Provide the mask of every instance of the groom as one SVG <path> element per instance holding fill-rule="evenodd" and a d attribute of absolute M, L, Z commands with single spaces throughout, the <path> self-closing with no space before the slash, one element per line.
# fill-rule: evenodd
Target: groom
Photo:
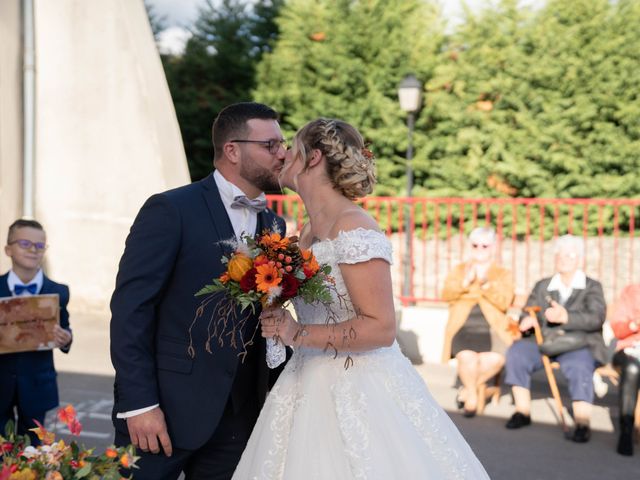
<path fill-rule="evenodd" d="M 117 445 L 135 444 L 138 448 L 140 469 L 134 472 L 136 480 L 176 479 L 183 470 L 187 479 L 230 479 L 242 453 L 276 372 L 266 368 L 264 341 L 258 331 L 243 363 L 227 340 L 221 348 L 215 339 L 211 341 L 212 354 L 204 350 L 210 311 L 196 322 L 192 332 L 195 357 L 188 355 L 189 328 L 201 299 L 193 294 L 224 271 L 221 259 L 225 247 L 219 241 L 268 228 L 276 221 L 284 232 L 284 221 L 265 207 L 264 191 L 279 190 L 277 176 L 282 167 L 286 149 L 275 111 L 259 103 L 237 103 L 222 109 L 213 125 L 214 173 L 201 181 L 152 196 L 144 204 L 132 225 L 121 261 L 111 302 L 111 356 L 115 371 L 113 418 Z M 247 323 L 245 338 L 250 337 L 257 325 L 257 316 Z"/>

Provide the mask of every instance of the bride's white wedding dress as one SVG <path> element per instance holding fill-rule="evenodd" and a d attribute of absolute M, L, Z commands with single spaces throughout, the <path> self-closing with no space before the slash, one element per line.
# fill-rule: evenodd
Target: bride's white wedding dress
<path fill-rule="evenodd" d="M 449 417 L 433 398 L 422 379 L 394 342 L 393 346 L 360 353 L 352 353 L 353 363 L 348 369 L 344 368 L 346 353 L 334 358 L 333 352 L 301 348 L 296 350 L 268 396 L 234 476 L 233 480 L 266 479 L 309 480 L 394 479 L 409 480 L 438 479 L 489 479 L 484 469 Z M 355 264 L 379 257 L 391 263 L 391 245 L 384 235 L 376 231 L 360 228 L 339 234 L 335 239 L 322 241 L 313 245 L 312 249 L 319 263 L 331 265 L 338 292 L 347 293 L 339 268 L 340 263 Z M 328 311 L 322 306 L 309 305 L 297 300 L 295 305 L 298 321 L 304 324 L 325 324 Z M 332 308 L 343 321 L 352 316 L 352 309 L 341 308 L 337 301 Z"/>

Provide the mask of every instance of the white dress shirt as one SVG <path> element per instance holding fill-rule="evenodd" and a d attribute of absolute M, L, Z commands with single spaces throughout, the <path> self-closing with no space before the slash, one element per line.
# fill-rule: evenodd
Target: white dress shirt
<path fill-rule="evenodd" d="M 232 225 L 236 238 L 240 238 L 243 234 L 254 235 L 257 227 L 257 213 L 246 208 L 232 208 L 231 204 L 236 196 L 247 196 L 244 192 L 234 184 L 230 182 L 216 169 L 213 175 L 220 194 L 221 199 Z M 131 411 L 116 414 L 117 418 L 127 418 L 147 412 L 159 406 L 159 403 L 151 406 Z M 257 198 L 262 199 L 266 198 L 265 194 L 261 193 Z"/>
<path fill-rule="evenodd" d="M 213 175 L 221 197 L 222 202 L 228 215 L 234 230 L 236 237 L 240 238 L 243 234 L 254 235 L 257 227 L 257 213 L 247 208 L 232 208 L 231 204 L 236 196 L 247 196 L 244 192 L 234 184 L 230 182 L 216 169 Z M 257 198 L 262 200 L 266 199 L 265 193 L 261 193 Z"/>
<path fill-rule="evenodd" d="M 15 285 L 24 285 L 24 286 L 35 283 L 37 285 L 36 290 L 36 294 L 40 293 L 43 285 L 43 277 L 44 277 L 42 269 L 39 269 L 35 276 L 28 282 L 24 283 L 13 270 L 10 270 L 8 274 L 7 282 L 9 290 L 12 292 L 12 296 L 18 296 L 15 293 Z M 29 296 L 32 295 L 28 290 L 24 290 L 19 296 Z"/>
<path fill-rule="evenodd" d="M 582 270 L 578 270 L 574 275 L 569 286 L 565 285 L 562 281 L 560 274 L 556 273 L 552 278 L 547 288 L 548 291 L 558 291 L 560 299 L 560 303 L 564 305 L 571 295 L 574 289 L 586 289 L 586 275 Z"/>

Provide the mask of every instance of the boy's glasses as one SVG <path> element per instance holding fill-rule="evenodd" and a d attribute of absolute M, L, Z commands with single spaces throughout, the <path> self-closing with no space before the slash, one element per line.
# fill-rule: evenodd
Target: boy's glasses
<path fill-rule="evenodd" d="M 38 251 L 42 251 L 46 250 L 47 246 L 44 242 L 33 242 L 29 240 L 25 239 L 19 239 L 9 242 L 8 241 L 8 245 L 17 244 L 21 248 L 27 250 L 33 247 Z"/>
<path fill-rule="evenodd" d="M 231 142 L 236 143 L 253 143 L 260 144 L 266 147 L 269 151 L 273 155 L 277 154 L 281 146 L 286 152 L 288 148 L 287 141 L 283 139 L 279 140 L 275 139 L 265 140 L 247 140 L 237 139 L 235 140 L 231 140 Z"/>

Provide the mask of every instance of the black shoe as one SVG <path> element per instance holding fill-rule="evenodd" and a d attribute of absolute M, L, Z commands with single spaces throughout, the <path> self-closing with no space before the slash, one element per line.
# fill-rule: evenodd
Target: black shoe
<path fill-rule="evenodd" d="M 477 412 L 477 409 L 469 410 L 465 408 L 463 410 L 463 416 L 469 418 L 471 418 L 475 416 Z"/>
<path fill-rule="evenodd" d="M 580 443 L 585 443 L 589 441 L 591 434 L 590 427 L 587 425 L 583 425 L 577 424 L 576 428 L 571 439 L 575 442 Z"/>
<path fill-rule="evenodd" d="M 634 417 L 625 415 L 620 420 L 620 433 L 617 446 L 617 451 L 620 455 L 631 456 L 633 455 L 633 437 L 634 421 Z"/>
<path fill-rule="evenodd" d="M 531 420 L 530 416 L 523 414 L 519 412 L 515 412 L 508 421 L 505 425 L 507 429 L 518 429 L 522 427 L 527 426 L 531 424 Z"/>

